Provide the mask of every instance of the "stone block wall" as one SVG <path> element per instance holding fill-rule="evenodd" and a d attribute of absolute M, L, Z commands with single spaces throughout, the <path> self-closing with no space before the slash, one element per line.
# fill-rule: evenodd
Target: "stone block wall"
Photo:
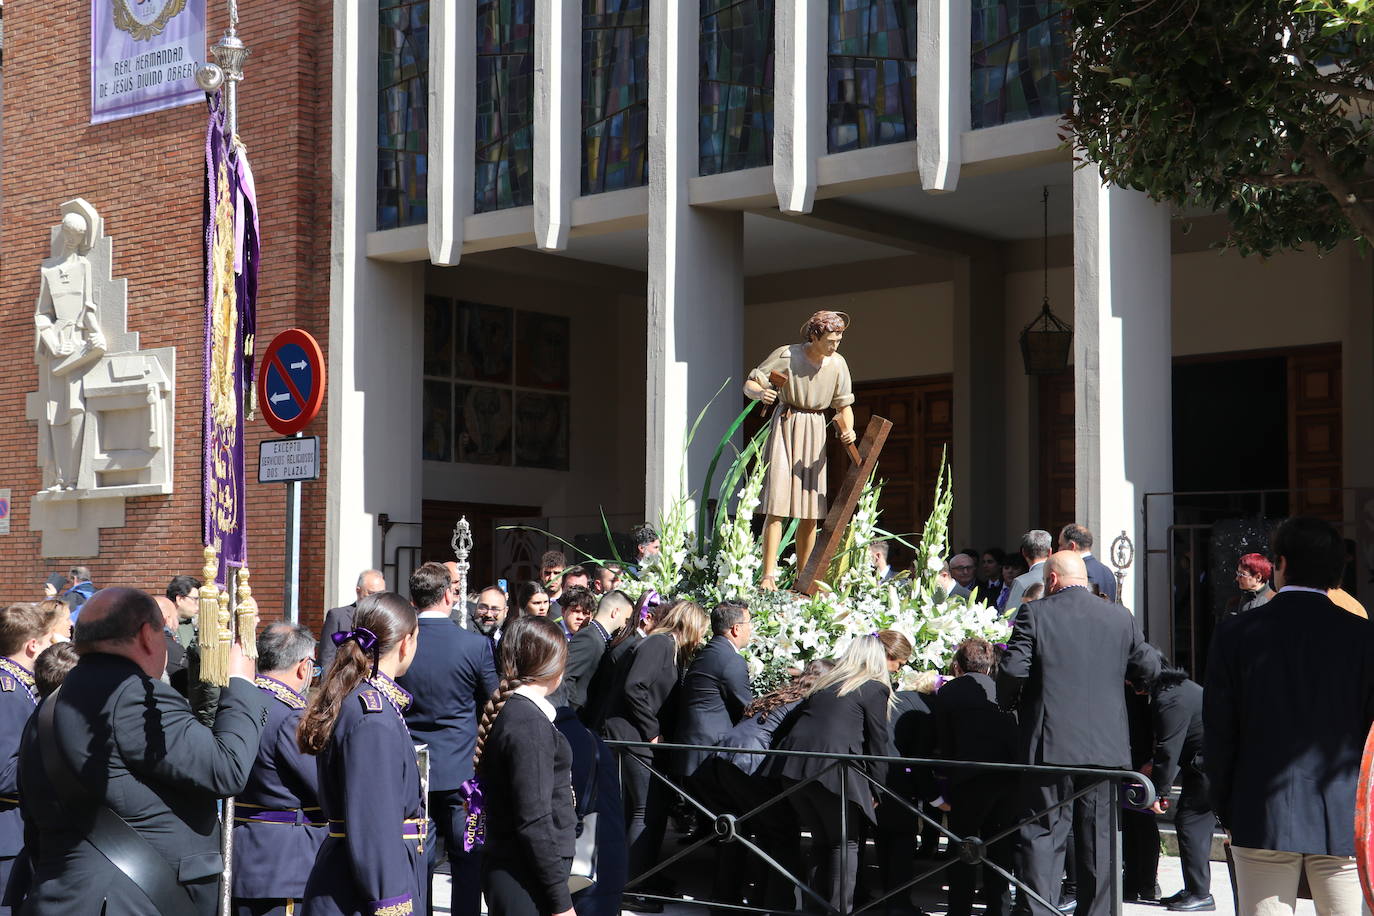
<path fill-rule="evenodd" d="M 43 578 L 77 563 L 91 567 L 96 585 L 124 584 L 160 593 L 174 573 L 198 574 L 201 563 L 201 409 L 203 315 L 202 210 L 206 108 L 195 104 L 100 125 L 89 124 L 90 3 L 11 4 L 5 15 L 4 89 L 0 183 L 0 355 L 6 381 L 0 388 L 0 487 L 12 489 L 11 533 L 0 536 L 0 602 L 41 598 Z M 172 495 L 127 500 L 124 527 L 102 531 L 99 557 L 43 558 L 38 533 L 29 531 L 29 498 L 40 486 L 35 426 L 24 418 L 25 393 L 36 390 L 33 319 L 41 260 L 49 254 L 49 228 L 60 221 L 59 204 L 80 195 L 97 207 L 114 242 L 114 276 L 128 278 L 128 328 L 141 334 L 141 348 L 176 347 L 175 476 Z M 295 325 L 309 330 L 327 347 L 329 311 L 330 133 L 332 0 L 240 0 L 240 36 L 252 50 L 240 96 L 240 134 L 249 151 L 258 186 L 263 250 L 258 323 L 259 354 L 276 332 Z M 249 556 L 255 593 L 266 621 L 283 615 L 285 486 L 256 484 L 258 441 L 276 436 L 260 418 L 247 427 Z M 325 480 L 303 485 L 301 620 L 317 629 L 323 613 Z M 209 0 L 207 39 L 212 45 L 228 24 L 221 0 Z M 324 410 L 305 432 L 325 438 Z"/>

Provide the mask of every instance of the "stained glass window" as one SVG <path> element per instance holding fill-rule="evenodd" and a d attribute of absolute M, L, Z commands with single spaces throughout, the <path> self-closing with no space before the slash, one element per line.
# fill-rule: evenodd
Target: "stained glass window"
<path fill-rule="evenodd" d="M 378 124 L 377 229 L 388 229 L 424 223 L 427 218 L 429 0 L 379 0 L 378 65 Z"/>
<path fill-rule="evenodd" d="M 648 74 L 649 0 L 583 0 L 582 113 L 583 140 L 581 188 L 584 195 L 646 185 L 648 178 Z"/>
<path fill-rule="evenodd" d="M 828 151 L 837 152 L 916 139 L 917 34 L 917 0 L 829 0 L 828 63 Z"/>
<path fill-rule="evenodd" d="M 976 129 L 1025 119 L 1063 113 L 1070 103 L 1070 94 L 1056 74 L 1066 67 L 1069 54 L 1069 37 L 1060 0 L 973 0 L 972 15 L 971 78 L 972 127 Z"/>
<path fill-rule="evenodd" d="M 476 141 L 474 207 L 479 212 L 533 204 L 533 182 L 534 0 L 479 0 L 477 7 Z"/>
<path fill-rule="evenodd" d="M 767 165 L 772 163 L 774 59 L 774 0 L 701 0 L 699 114 L 699 174 L 708 175 Z"/>

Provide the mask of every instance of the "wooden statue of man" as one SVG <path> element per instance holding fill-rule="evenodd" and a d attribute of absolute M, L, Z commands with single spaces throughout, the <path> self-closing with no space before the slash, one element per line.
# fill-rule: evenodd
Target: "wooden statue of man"
<path fill-rule="evenodd" d="M 849 368 L 837 350 L 851 319 L 843 312 L 824 310 L 814 313 L 800 330 L 804 343 L 785 345 L 774 351 L 750 374 L 743 391 L 749 397 L 775 407 L 765 454 L 768 463 L 761 508 L 766 517 L 761 588 L 776 589 L 776 568 L 784 518 L 799 519 L 796 535 L 797 569 L 803 567 L 814 545 L 818 522 L 827 515 L 826 453 L 827 429 L 825 410 L 835 410 L 834 421 L 839 440 L 847 445 L 854 443 L 852 405 L 854 398 Z"/>

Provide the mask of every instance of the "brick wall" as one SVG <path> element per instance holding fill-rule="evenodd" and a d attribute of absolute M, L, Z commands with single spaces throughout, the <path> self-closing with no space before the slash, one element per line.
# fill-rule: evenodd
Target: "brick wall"
<path fill-rule="evenodd" d="M 39 270 L 61 202 L 79 196 L 91 202 L 103 217 L 114 248 L 114 276 L 129 280 L 129 330 L 139 332 L 141 348 L 176 346 L 177 373 L 174 494 L 126 500 L 126 526 L 102 533 L 99 556 L 78 561 L 91 567 L 96 585 L 123 584 L 159 592 L 174 573 L 199 573 L 201 545 L 202 229 L 204 106 L 194 105 L 95 126 L 89 124 L 90 3 L 85 1 L 58 4 L 16 3 L 5 10 L 3 169 L 0 181 L 0 358 L 8 370 L 0 398 L 0 484 L 14 491 L 10 535 L 0 535 L 0 601 L 41 598 L 43 578 L 78 560 L 40 557 L 40 535 L 29 531 L 29 499 L 40 485 L 35 426 L 24 418 L 25 394 L 36 389 L 32 317 L 39 286 Z M 331 0 L 240 0 L 240 36 L 251 49 L 240 99 L 240 134 L 249 151 L 258 186 L 263 250 L 258 323 L 259 353 L 276 332 L 295 325 L 311 331 L 326 347 L 329 294 Z M 249 562 L 264 620 L 282 616 L 284 487 L 256 484 L 257 442 L 275 436 L 259 418 L 248 429 Z M 316 628 L 322 617 L 324 562 L 325 482 L 303 484 L 301 608 L 303 621 Z M 209 0 L 208 38 L 212 45 L 228 24 L 223 2 Z M 305 433 L 325 437 L 324 410 Z"/>

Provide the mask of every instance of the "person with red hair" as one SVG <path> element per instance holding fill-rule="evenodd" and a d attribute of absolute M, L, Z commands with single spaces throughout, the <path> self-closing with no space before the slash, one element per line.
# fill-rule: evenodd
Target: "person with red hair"
<path fill-rule="evenodd" d="M 1238 561 L 1235 576 L 1237 585 L 1240 589 L 1241 593 L 1231 614 L 1239 614 L 1262 606 L 1276 595 L 1269 583 L 1273 570 L 1272 562 L 1260 553 L 1250 553 L 1242 556 Z"/>

